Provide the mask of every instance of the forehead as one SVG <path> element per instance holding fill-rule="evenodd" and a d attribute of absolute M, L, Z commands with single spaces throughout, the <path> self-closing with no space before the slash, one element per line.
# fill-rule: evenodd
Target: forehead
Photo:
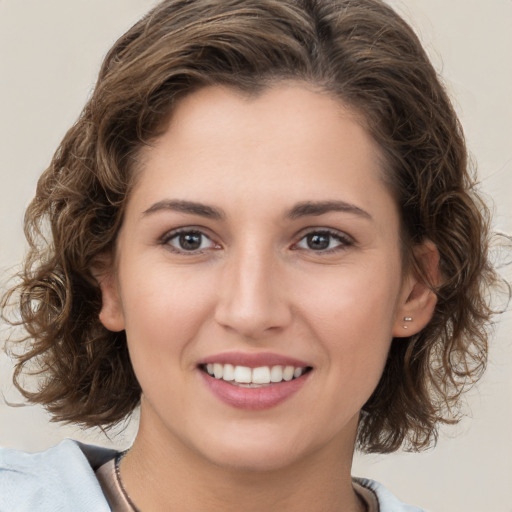
<path fill-rule="evenodd" d="M 181 199 L 197 200 L 201 194 L 216 193 L 218 199 L 233 203 L 245 195 L 258 195 L 300 201 L 305 199 L 316 200 L 344 199 L 344 195 L 359 188 L 362 203 L 370 203 L 376 193 L 388 193 L 384 180 L 381 152 L 356 113 L 330 94 L 295 83 L 274 85 L 252 96 L 226 87 L 207 87 L 185 97 L 177 105 L 164 133 L 141 152 L 141 172 L 137 188 L 155 200 L 162 195 L 164 188 Z M 363 194 L 365 185 L 369 194 Z"/>

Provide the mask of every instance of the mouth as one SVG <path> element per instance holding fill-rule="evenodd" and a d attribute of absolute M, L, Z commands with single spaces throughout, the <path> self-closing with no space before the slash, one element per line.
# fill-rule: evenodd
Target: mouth
<path fill-rule="evenodd" d="M 246 388 L 257 388 L 268 387 L 273 385 L 292 381 L 298 379 L 312 370 L 312 367 L 308 366 L 277 365 L 252 367 L 239 365 L 235 365 L 228 363 L 207 363 L 199 365 L 199 369 L 214 379 L 221 380 L 231 385 Z"/>
<path fill-rule="evenodd" d="M 313 372 L 313 367 L 299 360 L 285 356 L 273 354 L 252 354 L 231 353 L 227 354 L 219 354 L 199 363 L 197 367 L 208 390 L 222 402 L 230 407 L 247 411 L 254 411 L 270 409 L 292 398 L 305 386 Z"/>

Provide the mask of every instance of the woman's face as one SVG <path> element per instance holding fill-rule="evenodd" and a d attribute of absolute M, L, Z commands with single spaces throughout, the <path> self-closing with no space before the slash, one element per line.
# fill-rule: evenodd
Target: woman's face
<path fill-rule="evenodd" d="M 140 436 L 150 437 L 161 446 L 174 446 L 221 466 L 272 470 L 325 453 L 352 452 L 359 412 L 379 382 L 393 335 L 401 335 L 403 307 L 410 291 L 409 280 L 402 275 L 398 209 L 383 180 L 378 148 L 350 111 L 331 97 L 296 84 L 280 84 L 253 98 L 226 88 L 208 87 L 187 97 L 178 106 L 166 132 L 141 154 L 141 172 L 128 203 L 118 241 L 114 275 L 102 283 L 104 306 L 100 319 L 111 330 L 125 329 L 133 366 L 143 391 Z"/>

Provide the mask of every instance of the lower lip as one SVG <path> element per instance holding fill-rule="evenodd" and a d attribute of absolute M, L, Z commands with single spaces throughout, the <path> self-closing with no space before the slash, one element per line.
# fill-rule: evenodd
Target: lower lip
<path fill-rule="evenodd" d="M 250 410 L 261 410 L 274 407 L 288 399 L 298 391 L 304 384 L 310 375 L 311 371 L 304 374 L 300 377 L 289 381 L 284 381 L 255 388 L 249 388 L 233 385 L 223 380 L 212 377 L 203 371 L 199 370 L 204 381 L 213 394 L 217 396 L 221 401 L 235 408 Z"/>

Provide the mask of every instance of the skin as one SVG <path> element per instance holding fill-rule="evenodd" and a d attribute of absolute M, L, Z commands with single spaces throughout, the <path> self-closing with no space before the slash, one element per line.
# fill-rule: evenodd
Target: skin
<path fill-rule="evenodd" d="M 102 323 L 111 330 L 126 330 L 132 362 L 143 391 L 140 427 L 135 443 L 120 467 L 124 486 L 141 510 L 242 510 L 351 511 L 364 510 L 351 485 L 350 470 L 360 410 L 378 384 L 392 338 L 417 333 L 431 317 L 436 298 L 419 280 L 403 271 L 399 238 L 400 219 L 394 200 L 383 179 L 378 147 L 350 110 L 328 95 L 296 83 L 281 83 L 252 98 L 223 87 L 205 88 L 181 100 L 165 133 L 141 153 L 141 171 L 128 203 L 110 274 L 100 277 L 103 296 Z M 249 353 L 271 352 L 304 360 L 312 369 L 304 386 L 276 407 L 256 411 L 237 408 L 218 400 L 204 383 L 197 362 L 226 351 Z M 191 201 L 221 211 L 220 217 L 168 207 L 168 201 Z M 337 201 L 351 206 L 347 209 L 296 213 L 298 204 Z M 185 250 L 175 229 L 202 232 L 200 250 Z M 321 234 L 328 248 L 311 245 L 311 233 Z M 434 253 L 427 246 L 418 248 L 418 255 Z M 415 318 L 404 331 L 404 316 Z"/>

